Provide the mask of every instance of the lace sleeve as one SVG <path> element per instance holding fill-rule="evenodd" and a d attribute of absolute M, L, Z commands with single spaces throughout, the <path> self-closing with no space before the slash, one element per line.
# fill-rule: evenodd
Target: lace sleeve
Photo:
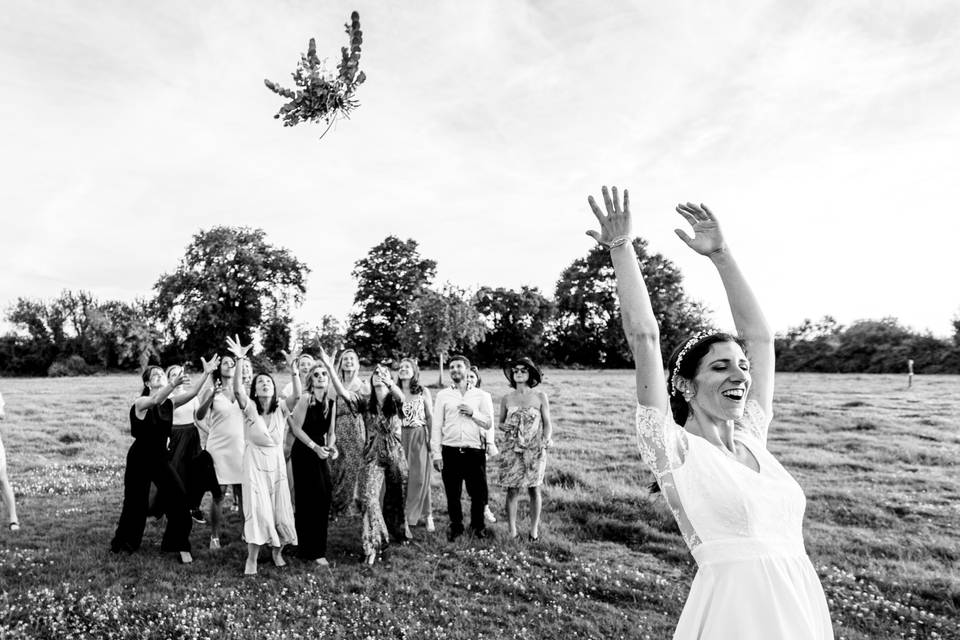
<path fill-rule="evenodd" d="M 664 475 L 671 472 L 683 464 L 688 445 L 685 432 L 673 421 L 672 417 L 653 407 L 638 405 L 636 415 L 636 427 L 638 446 L 642 460 L 650 469 L 661 484 Z"/>
<path fill-rule="evenodd" d="M 756 400 L 748 400 L 745 409 L 744 414 L 742 419 L 736 423 L 735 429 L 744 431 L 756 439 L 766 448 L 767 440 L 768 428 L 771 421 L 771 416 L 766 415 Z"/>
<path fill-rule="evenodd" d="M 674 472 L 684 464 L 688 453 L 689 443 L 686 432 L 674 422 L 671 415 L 651 407 L 638 405 L 636 416 L 636 425 L 639 451 L 643 460 L 654 474 L 664 499 L 676 521 L 684 540 L 690 549 L 694 549 L 701 544 L 701 540 L 687 517 L 675 483 Z"/>

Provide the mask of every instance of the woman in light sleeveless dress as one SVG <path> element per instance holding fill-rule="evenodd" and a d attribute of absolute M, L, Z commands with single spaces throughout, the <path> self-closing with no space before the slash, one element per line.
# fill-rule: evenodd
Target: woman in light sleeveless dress
<path fill-rule="evenodd" d="M 287 565 L 281 554 L 284 544 L 298 544 L 283 449 L 287 417 L 301 395 L 300 379 L 295 366 L 290 366 L 294 392 L 287 400 L 279 401 L 276 384 L 271 375 L 264 373 L 254 375 L 249 395 L 238 377 L 234 377 L 234 393 L 244 416 L 245 447 L 242 464 L 243 490 L 244 534 L 248 551 L 244 575 L 256 575 L 260 547 L 266 545 L 271 548 L 274 564 L 279 567 Z M 227 339 L 227 344 L 239 364 L 244 359 L 251 346 L 242 346 L 238 338 Z"/>
<path fill-rule="evenodd" d="M 416 526 L 422 518 L 426 520 L 426 531 L 431 532 L 436 529 L 432 517 L 431 488 L 432 463 L 429 448 L 430 431 L 432 422 L 432 400 L 429 390 L 419 385 L 419 369 L 415 361 L 405 358 L 400 361 L 397 374 L 399 386 L 403 393 L 401 440 L 408 467 L 408 477 L 405 506 L 405 516 L 408 526 Z"/>
<path fill-rule="evenodd" d="M 535 389 L 541 381 L 541 373 L 529 358 L 524 357 L 512 361 L 504 367 L 504 373 L 512 390 L 501 399 L 500 410 L 501 448 L 498 460 L 499 472 L 499 484 L 507 489 L 507 507 L 509 534 L 514 539 L 518 537 L 517 520 L 518 502 L 521 489 L 527 489 L 530 501 L 531 528 L 529 536 L 532 541 L 539 541 L 539 531 L 542 508 L 542 487 L 546 463 L 546 451 L 552 444 L 552 425 L 548 396 L 543 390 Z"/>
<path fill-rule="evenodd" d="M 641 456 L 652 472 L 699 567 L 674 635 L 674 639 L 733 638 L 740 640 L 825 640 L 833 638 L 832 624 L 820 581 L 804 547 L 802 528 L 805 500 L 802 489 L 766 449 L 767 431 L 771 419 L 774 376 L 773 336 L 755 297 L 725 243 L 716 218 L 707 207 L 688 204 L 676 207 L 695 232 L 693 239 L 680 229 L 676 234 L 696 252 L 709 258 L 720 274 L 740 338 L 720 333 L 697 334 L 679 345 L 668 363 L 666 377 L 660 354 L 659 331 L 634 248 L 628 194 L 624 192 L 622 205 L 615 188 L 612 194 L 604 187 L 605 213 L 591 197 L 589 203 L 602 228 L 587 233 L 610 252 L 616 276 L 625 333 L 635 361 L 638 403 L 636 425 Z"/>
<path fill-rule="evenodd" d="M 220 490 L 213 493 L 210 508 L 210 518 L 211 534 L 209 544 L 211 550 L 221 549 L 220 537 L 223 520 L 223 499 L 228 487 L 233 487 L 234 498 L 238 506 L 242 505 L 242 464 L 245 446 L 243 413 L 238 403 L 233 389 L 235 377 L 242 387 L 246 388 L 252 380 L 252 371 L 247 360 L 239 363 L 231 356 L 225 354 L 214 374 L 214 385 L 202 393 L 195 415 L 197 423 L 206 435 L 206 450 L 213 461 L 214 470 Z M 246 367 L 250 380 L 245 380 L 244 367 Z"/>

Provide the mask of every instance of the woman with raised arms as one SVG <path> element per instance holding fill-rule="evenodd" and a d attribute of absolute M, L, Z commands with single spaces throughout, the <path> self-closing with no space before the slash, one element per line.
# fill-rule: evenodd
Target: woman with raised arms
<path fill-rule="evenodd" d="M 140 397 L 132 404 L 129 413 L 133 442 L 127 454 L 122 511 L 111 546 L 113 552 L 133 552 L 140 547 L 145 526 L 149 502 L 150 483 L 155 483 L 162 497 L 168 521 L 161 544 L 161 551 L 178 551 L 182 563 L 192 562 L 189 538 L 192 523 L 184 488 L 167 455 L 167 441 L 171 434 L 175 409 L 190 402 L 194 398 L 218 365 L 219 358 L 215 356 L 209 361 L 202 360 L 204 374 L 187 393 L 171 396 L 184 379 L 182 368 L 169 381 L 161 366 L 148 366 L 142 374 L 143 385 Z"/>
<path fill-rule="evenodd" d="M 279 567 L 286 566 L 281 553 L 284 544 L 297 544 L 295 525 L 283 451 L 283 445 L 289 412 L 301 395 L 300 379 L 292 360 L 289 364 L 294 391 L 286 401 L 279 401 L 276 384 L 268 373 L 255 374 L 248 394 L 238 375 L 234 377 L 234 394 L 244 417 L 243 491 L 244 535 L 248 551 L 244 575 L 256 575 L 260 546 L 270 545 L 274 564 Z M 242 346 L 238 337 L 226 339 L 228 347 L 238 363 L 243 362 L 252 345 Z"/>
<path fill-rule="evenodd" d="M 362 465 L 358 485 L 361 516 L 361 541 L 366 563 L 371 565 L 375 563 L 378 551 L 389 542 L 389 533 L 402 542 L 412 537 L 404 515 L 404 497 L 406 492 L 407 468 L 400 437 L 403 393 L 393 380 L 388 369 L 381 364 L 376 367 L 369 384 L 370 394 L 366 395 L 350 390 L 334 375 L 334 363 L 321 347 L 319 358 L 330 375 L 333 386 L 350 411 L 357 412 L 364 420 L 366 435 L 361 457 Z M 381 507 L 381 490 L 383 490 L 383 504 Z"/>
<path fill-rule="evenodd" d="M 347 401 L 344 395 L 338 393 L 335 430 L 338 443 L 339 458 L 330 462 L 333 486 L 332 516 L 357 515 L 358 483 L 360 474 L 363 467 L 363 449 L 365 442 L 365 430 L 364 419 L 359 409 L 363 402 L 355 404 Z M 345 349 L 339 356 L 334 371 L 330 373 L 331 381 L 340 383 L 349 394 L 354 394 L 359 397 L 368 398 L 371 391 L 369 385 L 364 382 L 359 375 L 359 356 L 353 349 Z"/>
<path fill-rule="evenodd" d="M 641 456 L 652 472 L 699 567 L 673 638 L 735 638 L 739 640 L 826 640 L 834 637 L 824 592 L 803 544 L 802 527 L 805 504 L 803 490 L 766 449 L 768 427 L 771 421 L 774 380 L 773 337 L 757 301 L 724 240 L 717 219 L 705 205 L 681 204 L 676 209 L 693 228 L 694 238 L 678 228 L 677 235 L 694 251 L 708 258 L 717 269 L 726 292 L 739 337 L 721 333 L 696 334 L 679 345 L 668 363 L 666 377 L 660 351 L 659 329 L 632 243 L 633 233 L 628 193 L 624 191 L 622 205 L 616 189 L 603 188 L 604 213 L 592 197 L 587 200 L 602 228 L 586 232 L 610 252 L 616 276 L 624 329 L 636 366 L 637 413 L 636 426 Z"/>
<path fill-rule="evenodd" d="M 207 453 L 211 456 L 218 485 L 217 490 L 211 492 L 210 517 L 211 533 L 209 548 L 214 551 L 221 548 L 220 536 L 223 522 L 222 504 L 228 487 L 232 485 L 235 504 L 242 505 L 242 464 L 244 449 L 243 413 L 237 402 L 233 389 L 236 380 L 245 388 L 252 380 L 252 370 L 248 373 L 250 380 L 244 380 L 243 365 L 249 367 L 249 361 L 244 360 L 240 367 L 232 356 L 225 354 L 213 375 L 214 385 L 202 394 L 195 413 L 196 421 L 205 436 Z"/>

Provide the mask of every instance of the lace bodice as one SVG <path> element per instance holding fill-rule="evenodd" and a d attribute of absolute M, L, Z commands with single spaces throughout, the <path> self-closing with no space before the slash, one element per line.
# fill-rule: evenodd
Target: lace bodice
<path fill-rule="evenodd" d="M 700 437 L 688 433 L 660 410 L 638 405 L 636 420 L 638 441 L 641 457 L 653 473 L 688 545 L 692 549 L 706 541 L 749 537 L 791 542 L 802 541 L 801 530 L 805 499 L 799 485 L 765 449 L 769 420 L 756 401 L 748 401 L 743 418 L 735 424 L 734 438 L 749 449 L 759 464 L 759 473 L 752 470 Z"/>

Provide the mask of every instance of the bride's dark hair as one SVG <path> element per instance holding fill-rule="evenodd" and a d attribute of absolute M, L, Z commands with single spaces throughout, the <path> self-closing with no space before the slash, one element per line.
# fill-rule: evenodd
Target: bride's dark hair
<path fill-rule="evenodd" d="M 675 423 L 683 428 L 689 416 L 689 405 L 678 387 L 678 378 L 693 380 L 702 361 L 709 351 L 712 345 L 727 342 L 733 342 L 745 349 L 745 344 L 741 339 L 731 334 L 721 332 L 694 336 L 683 341 L 674 349 L 668 361 L 667 374 L 667 388 L 672 416 Z M 656 493 L 660 491 L 659 486 L 655 480 L 649 485 L 650 493 Z"/>
<path fill-rule="evenodd" d="M 709 351 L 712 345 L 725 342 L 733 342 L 745 348 L 744 342 L 739 338 L 728 333 L 711 333 L 692 341 L 688 339 L 681 343 L 674 349 L 668 362 L 668 369 L 667 388 L 670 404 L 671 413 L 675 422 L 682 427 L 686 422 L 689 415 L 689 405 L 678 388 L 678 378 L 693 380 L 702 361 Z"/>

